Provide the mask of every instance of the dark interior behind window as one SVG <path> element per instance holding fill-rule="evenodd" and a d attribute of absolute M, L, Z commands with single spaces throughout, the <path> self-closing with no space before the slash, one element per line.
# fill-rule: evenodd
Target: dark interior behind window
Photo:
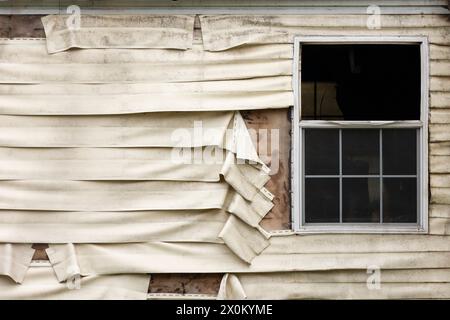
<path fill-rule="evenodd" d="M 420 64 L 420 45 L 378 44 L 303 44 L 301 50 L 301 79 L 302 83 L 301 100 L 302 120 L 420 120 L 420 97 L 421 93 Z"/>

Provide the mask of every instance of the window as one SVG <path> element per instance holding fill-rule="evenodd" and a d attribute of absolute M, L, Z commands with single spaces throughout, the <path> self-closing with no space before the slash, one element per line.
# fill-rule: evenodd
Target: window
<path fill-rule="evenodd" d="M 340 38 L 332 37 L 302 37 L 295 40 L 295 55 L 296 59 L 294 77 L 296 100 L 293 115 L 294 136 L 293 141 L 293 222 L 297 232 L 357 232 L 410 233 L 427 231 L 427 200 L 428 196 L 426 163 L 427 119 L 427 43 L 425 38 L 388 37 L 380 39 L 369 37 Z"/>

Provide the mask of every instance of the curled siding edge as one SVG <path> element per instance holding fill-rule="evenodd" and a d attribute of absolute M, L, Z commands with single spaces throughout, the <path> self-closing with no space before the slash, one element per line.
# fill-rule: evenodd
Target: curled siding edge
<path fill-rule="evenodd" d="M 31 262 L 33 256 L 35 251 L 30 244 L 16 244 L 2 243 L 0 246 L 0 275 L 8 276 L 17 283 L 22 283 L 25 277 Z"/>

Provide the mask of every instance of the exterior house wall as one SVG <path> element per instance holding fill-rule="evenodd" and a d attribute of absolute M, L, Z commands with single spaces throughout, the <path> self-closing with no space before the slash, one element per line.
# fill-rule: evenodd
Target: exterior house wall
<path fill-rule="evenodd" d="M 280 167 L 278 173 L 273 176 L 266 187 L 276 196 L 274 200 L 274 207 L 271 211 L 263 220 L 262 225 L 269 230 L 289 229 L 290 225 L 290 137 L 290 117 L 288 109 L 277 109 L 275 110 L 256 110 L 243 112 L 243 116 L 248 127 L 256 130 L 263 129 L 279 129 L 281 134 L 279 156 L 280 154 Z M 149 293 L 203 294 L 217 294 L 222 274 L 212 273 L 214 274 L 205 273 L 201 274 L 153 274 L 150 282 Z M 45 34 L 41 19 L 43 15 L 0 15 L 0 38 L 44 38 Z M 32 247 L 36 250 L 33 260 L 49 260 L 44 250 L 49 247 L 44 244 L 36 244 Z M 197 20 L 195 25 L 196 41 L 201 41 L 201 37 L 199 21 Z"/>
<path fill-rule="evenodd" d="M 449 18 L 445 15 L 412 16 L 408 15 L 381 16 L 381 28 L 377 30 L 368 30 L 358 16 L 296 16 L 291 19 L 279 16 L 267 24 L 278 29 L 286 28 L 290 36 L 299 35 L 329 35 L 336 36 L 369 35 L 375 36 L 394 35 L 427 36 L 430 42 L 430 91 L 429 158 L 430 184 L 429 233 L 444 243 L 448 243 L 449 220 L 448 181 L 448 165 L 447 141 L 450 128 L 446 122 L 449 104 L 449 74 L 450 70 L 449 55 Z M 412 266 L 402 265 L 387 267 L 390 254 L 381 253 L 387 260 L 381 263 L 375 256 L 377 251 L 374 247 L 368 246 L 368 260 L 360 265 L 360 270 L 349 271 L 350 264 L 336 261 L 330 271 L 320 274 L 319 269 L 316 279 L 287 273 L 282 273 L 275 275 L 261 275 L 253 284 L 269 282 L 266 292 L 277 285 L 282 289 L 269 297 L 301 298 L 310 297 L 330 298 L 381 297 L 426 297 L 427 293 L 414 291 L 421 286 L 431 291 L 435 280 L 428 280 L 423 273 L 434 272 L 426 267 L 419 270 L 409 270 Z M 372 292 L 365 288 L 364 280 L 355 280 L 351 278 L 363 275 L 366 268 L 371 262 L 385 269 L 396 268 L 398 277 L 392 277 L 394 284 L 383 284 L 386 291 Z M 291 241 L 297 243 L 291 247 L 300 252 L 299 246 L 309 238 L 314 237 L 318 241 L 313 252 L 318 255 L 330 250 L 331 241 L 339 241 L 348 236 L 336 234 L 311 235 L 293 237 Z M 373 244 L 383 242 L 387 245 L 404 241 L 406 236 L 400 235 L 392 237 L 381 235 L 369 235 L 363 240 Z M 249 295 L 258 298 L 264 297 L 264 289 L 259 285 L 252 290 L 252 275 L 241 275 L 243 285 Z M 353 244 L 344 240 L 345 246 L 335 253 L 336 257 L 344 253 L 351 253 L 353 258 L 360 255 Z M 398 256 L 405 255 L 412 263 L 420 254 L 410 247 L 398 249 Z M 243 28 L 257 25 L 258 18 L 249 17 L 236 19 L 242 23 Z M 229 37 L 223 36 L 226 40 L 216 42 L 217 48 L 228 46 L 234 34 L 230 29 Z M 446 296 L 444 286 L 438 285 L 434 288 L 436 296 Z M 406 274 L 412 273 L 406 286 L 398 284 L 403 282 L 401 270 Z M 351 277 L 344 280 L 339 274 L 345 269 Z M 418 235 L 408 239 L 421 239 L 426 243 L 424 236 Z M 209 26 L 218 34 L 219 24 Z M 449 259 L 449 253 L 446 249 L 440 255 Z M 442 275 L 442 282 L 448 282 L 448 275 Z M 326 277 L 331 285 L 321 284 Z M 434 250 L 430 241 L 427 251 Z M 389 274 L 390 270 L 383 270 L 384 274 Z M 409 296 L 406 291 L 415 292 Z M 228 23 L 233 24 L 231 18 Z M 374 258 L 370 258 L 371 252 Z M 236 40 L 235 45 L 240 41 Z"/>
<path fill-rule="evenodd" d="M 227 26 L 240 24 L 240 30 L 245 35 L 240 39 L 252 39 L 250 35 L 256 30 L 269 36 L 258 38 L 258 42 L 271 43 L 278 41 L 276 31 L 288 31 L 284 41 L 288 41 L 295 35 L 393 35 L 428 36 L 430 43 L 430 83 L 429 166 L 430 178 L 429 235 L 295 235 L 287 231 L 275 231 L 290 228 L 290 170 L 289 166 L 290 126 L 288 109 L 247 111 L 242 114 L 249 128 L 276 128 L 282 130 L 280 152 L 280 173 L 272 177 L 267 187 L 275 196 L 275 206 L 260 224 L 266 229 L 274 231 L 269 248 L 262 255 L 281 255 L 294 262 L 287 270 L 275 258 L 267 259 L 275 266 L 270 270 L 265 270 L 264 265 L 257 271 L 240 267 L 234 272 L 248 298 L 445 298 L 449 298 L 450 246 L 450 29 L 449 15 L 382 15 L 382 28 L 378 30 L 368 30 L 364 23 L 365 16 L 350 15 L 334 16 L 309 16 L 299 15 L 286 22 L 283 17 L 277 16 L 262 19 L 254 16 L 226 18 L 222 21 L 211 19 L 204 24 L 196 23 L 197 34 L 196 41 L 200 41 L 205 34 L 205 26 L 220 34 L 219 41 L 209 43 L 214 48 L 222 50 L 243 44 L 233 40 L 235 30 L 227 30 Z M 199 293 L 212 294 L 218 290 L 222 273 L 204 273 L 199 275 L 154 274 L 149 292 Z M 42 37 L 43 33 L 39 17 L 27 16 L 1 16 L 0 21 L 0 34 L 5 37 Z M 385 282 L 383 291 L 369 291 L 365 285 L 367 267 L 374 264 L 381 266 Z M 234 262 L 223 259 L 224 272 L 228 272 Z M 228 278 L 222 289 L 228 287 L 233 288 L 236 284 Z M 40 250 L 35 258 L 46 258 Z M 253 265 L 259 268 L 259 262 L 255 261 Z"/>

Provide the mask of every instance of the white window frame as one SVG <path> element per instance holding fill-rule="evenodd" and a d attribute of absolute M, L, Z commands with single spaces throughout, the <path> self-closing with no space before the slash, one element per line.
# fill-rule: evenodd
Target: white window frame
<path fill-rule="evenodd" d="M 427 37 L 394 36 L 296 36 L 294 42 L 293 79 L 294 105 L 292 116 L 292 156 L 291 167 L 292 179 L 291 183 L 292 201 L 291 218 L 293 229 L 296 233 L 407 233 L 428 233 L 428 110 L 429 74 L 429 49 Z M 303 146 L 302 128 L 388 128 L 393 126 L 397 127 L 419 128 L 418 157 L 418 216 L 417 223 L 354 223 L 304 224 L 304 207 L 302 202 L 304 189 L 302 182 L 303 174 L 302 152 Z M 344 121 L 310 120 L 301 121 L 301 44 L 420 44 L 421 72 L 421 93 L 420 120 L 416 121 Z"/>

